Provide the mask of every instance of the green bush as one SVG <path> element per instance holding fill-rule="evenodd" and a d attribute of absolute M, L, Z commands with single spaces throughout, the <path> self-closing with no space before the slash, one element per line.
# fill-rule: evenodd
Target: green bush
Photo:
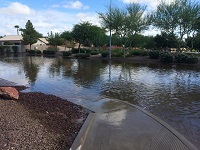
<path fill-rule="evenodd" d="M 89 53 L 87 54 L 91 53 L 91 50 L 90 49 L 80 49 L 80 53 Z M 77 48 L 72 48 L 72 54 L 74 54 L 79 53 L 79 49 Z"/>
<path fill-rule="evenodd" d="M 99 53 L 99 51 L 91 51 L 91 53 L 89 54 L 94 55 L 98 55 Z"/>
<path fill-rule="evenodd" d="M 4 46 L 6 51 L 6 53 L 10 53 L 11 51 L 10 46 Z"/>
<path fill-rule="evenodd" d="M 192 64 L 196 64 L 198 61 L 198 57 L 191 55 L 182 54 L 178 54 L 175 58 L 177 63 L 183 63 Z"/>
<path fill-rule="evenodd" d="M 176 62 L 179 63 L 186 63 L 188 56 L 185 54 L 177 54 L 179 55 L 175 56 Z"/>
<path fill-rule="evenodd" d="M 90 57 L 90 54 L 86 53 L 79 53 L 75 54 L 75 57 L 78 58 L 86 58 Z"/>
<path fill-rule="evenodd" d="M 141 56 L 149 56 L 149 51 L 145 50 L 141 50 Z"/>
<path fill-rule="evenodd" d="M 103 58 L 108 57 L 109 56 L 109 52 L 102 52 L 101 55 Z"/>
<path fill-rule="evenodd" d="M 72 48 L 72 54 L 74 54 L 79 53 L 79 49 L 75 48 Z"/>
<path fill-rule="evenodd" d="M 0 45 L 0 53 L 4 53 L 4 46 L 2 45 Z"/>
<path fill-rule="evenodd" d="M 46 49 L 46 50 L 51 51 L 55 51 L 56 53 L 59 49 L 57 47 L 51 46 Z"/>
<path fill-rule="evenodd" d="M 131 53 L 132 56 L 140 56 L 141 55 L 141 51 L 139 50 L 132 50 Z"/>
<path fill-rule="evenodd" d="M 34 52 L 38 55 L 42 54 L 43 53 L 39 50 L 37 50 Z"/>
<path fill-rule="evenodd" d="M 89 49 L 82 49 L 82 52 L 80 53 L 86 53 L 90 54 L 91 52 L 91 50 Z"/>
<path fill-rule="evenodd" d="M 159 57 L 159 51 L 150 51 L 149 54 L 150 59 L 158 59 Z"/>
<path fill-rule="evenodd" d="M 149 52 L 145 50 L 130 50 L 129 49 L 128 54 L 129 57 L 134 56 L 148 56 L 149 54 Z"/>
<path fill-rule="evenodd" d="M 56 51 L 50 50 L 44 50 L 43 53 L 45 55 L 52 55 L 56 54 Z"/>
<path fill-rule="evenodd" d="M 32 55 L 35 55 L 36 53 L 36 51 L 34 50 L 29 50 L 28 53 Z"/>
<path fill-rule="evenodd" d="M 190 64 L 194 64 L 198 63 L 198 57 L 194 56 L 188 56 L 186 62 L 186 63 Z"/>
<path fill-rule="evenodd" d="M 114 50 L 116 51 L 112 51 L 112 57 L 124 57 L 124 52 L 120 50 L 121 51 L 118 50 Z"/>
<path fill-rule="evenodd" d="M 17 53 L 18 51 L 18 46 L 12 46 L 12 49 L 14 53 Z"/>
<path fill-rule="evenodd" d="M 63 56 L 69 56 L 73 53 L 70 51 L 64 51 L 63 54 Z"/>
<path fill-rule="evenodd" d="M 171 63 L 173 61 L 173 57 L 172 54 L 168 53 L 169 52 L 165 52 L 160 54 L 160 58 L 161 62 L 166 63 Z"/>

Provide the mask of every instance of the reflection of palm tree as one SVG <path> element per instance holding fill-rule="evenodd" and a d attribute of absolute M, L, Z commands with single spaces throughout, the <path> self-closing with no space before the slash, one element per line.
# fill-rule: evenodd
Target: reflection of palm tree
<path fill-rule="evenodd" d="M 18 25 L 13 26 L 17 29 L 17 35 L 19 35 L 19 25 Z"/>

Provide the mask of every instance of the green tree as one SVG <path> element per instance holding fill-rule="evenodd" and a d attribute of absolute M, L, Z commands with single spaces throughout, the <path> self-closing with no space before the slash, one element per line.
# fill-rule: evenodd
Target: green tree
<path fill-rule="evenodd" d="M 92 34 L 90 39 L 90 43 L 94 45 L 95 47 L 102 46 L 106 44 L 106 34 L 105 34 L 106 32 L 107 31 L 95 25 L 92 25 L 90 28 L 91 34 Z"/>
<path fill-rule="evenodd" d="M 179 49 L 180 49 L 181 43 L 183 43 L 183 40 L 185 36 L 189 36 L 193 31 L 195 31 L 194 27 L 195 27 L 196 20 L 198 20 L 199 12 L 200 10 L 199 3 L 193 2 L 189 0 L 175 0 L 175 1 L 169 4 L 163 1 L 162 1 L 160 5 L 158 5 L 156 12 L 154 12 L 152 16 L 153 20 L 153 25 L 158 28 L 170 35 L 178 36 L 177 41 Z"/>
<path fill-rule="evenodd" d="M 22 38 L 23 36 L 22 42 L 26 45 L 30 44 L 28 45 L 30 45 L 30 49 L 31 49 L 31 45 L 37 42 L 38 37 L 38 33 L 33 26 L 30 20 L 28 20 L 25 26 L 25 29 L 20 29 L 21 32 L 22 30 Z"/>
<path fill-rule="evenodd" d="M 46 39 L 49 43 L 51 45 L 56 47 L 57 49 L 57 46 L 63 45 L 64 44 L 64 40 L 60 35 L 59 33 L 54 33 L 51 31 L 52 32 L 48 33 L 47 32 L 48 36 Z"/>
<path fill-rule="evenodd" d="M 146 6 L 141 5 L 138 3 L 132 3 L 128 5 L 127 4 L 126 10 L 127 8 L 127 15 L 126 22 L 128 30 L 128 36 L 131 38 L 129 39 L 130 41 L 132 36 L 133 37 L 137 34 L 141 33 L 143 31 L 148 29 L 151 23 L 151 18 L 149 14 L 146 14 L 145 16 Z"/>
<path fill-rule="evenodd" d="M 74 43 L 72 35 L 72 32 L 68 31 L 65 31 L 61 33 L 60 37 L 63 38 L 65 46 L 65 51 L 66 49 L 66 47 L 71 48 L 75 47 L 74 46 Z"/>
<path fill-rule="evenodd" d="M 165 48 L 163 49 L 168 48 L 176 48 L 178 47 L 177 43 L 177 39 L 175 38 L 178 38 L 173 35 L 175 34 L 168 34 L 165 32 L 161 32 L 161 35 L 156 35 L 155 38 L 154 36 L 155 46 L 160 49 Z"/>
<path fill-rule="evenodd" d="M 95 36 L 95 33 L 97 33 L 93 31 L 94 27 L 91 23 L 87 22 L 81 22 L 83 23 L 76 24 L 73 28 L 72 32 L 72 36 L 75 41 L 79 43 L 78 49 L 79 47 L 79 52 L 80 54 L 80 49 L 81 43 L 82 45 L 85 41 L 89 41 L 89 44 L 93 44 L 90 42 L 92 42 Z"/>
<path fill-rule="evenodd" d="M 150 19 L 149 15 L 144 15 L 146 8 L 146 6 L 143 6 L 137 3 L 132 3 L 128 5 L 127 4 L 126 9 L 122 9 L 117 7 L 114 7 L 110 9 L 105 13 L 99 13 L 99 18 L 101 19 L 103 27 L 110 30 L 111 29 L 114 35 L 119 38 L 121 45 L 122 46 L 126 45 L 128 41 L 131 41 L 136 34 L 147 29 L 150 24 Z M 125 55 L 125 50 L 124 53 Z"/>

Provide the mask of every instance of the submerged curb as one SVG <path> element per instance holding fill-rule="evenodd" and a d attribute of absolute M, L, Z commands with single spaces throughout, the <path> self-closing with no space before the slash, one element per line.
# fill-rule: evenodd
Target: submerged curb
<path fill-rule="evenodd" d="M 86 139 L 89 132 L 90 128 L 92 125 L 96 114 L 92 112 L 88 114 L 88 116 L 81 128 L 71 147 L 70 150 L 81 150 L 82 146 L 84 145 L 85 139 Z"/>
<path fill-rule="evenodd" d="M 130 103 L 129 102 L 121 101 L 122 102 L 127 104 L 141 111 L 156 121 L 163 126 L 170 132 L 176 136 L 189 150 L 198 150 L 194 145 L 181 134 L 168 124 L 156 116 L 145 110 L 140 107 Z"/>

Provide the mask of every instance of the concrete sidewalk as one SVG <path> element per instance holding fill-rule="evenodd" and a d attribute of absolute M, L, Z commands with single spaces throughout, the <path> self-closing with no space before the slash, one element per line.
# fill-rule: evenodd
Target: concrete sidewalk
<path fill-rule="evenodd" d="M 118 105 L 122 104 L 122 109 L 114 110 L 107 112 L 98 112 L 94 114 L 90 114 L 89 118 L 84 125 L 81 131 L 72 145 L 71 150 L 197 150 L 197 148 L 181 135 L 168 125 L 156 117 L 140 108 L 133 106 L 135 105 L 127 104 L 122 102 L 118 102 Z"/>

